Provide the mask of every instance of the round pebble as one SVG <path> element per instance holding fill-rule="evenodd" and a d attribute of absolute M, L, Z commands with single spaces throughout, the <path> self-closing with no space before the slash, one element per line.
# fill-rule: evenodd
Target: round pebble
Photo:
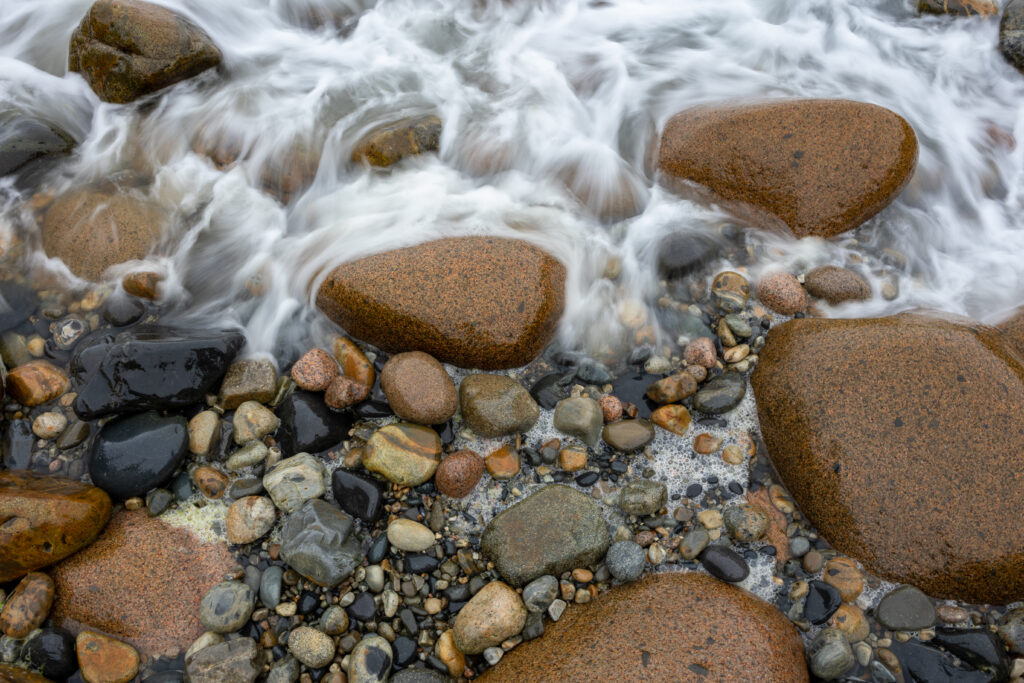
<path fill-rule="evenodd" d="M 246 544 L 257 540 L 270 531 L 276 520 L 276 508 L 271 500 L 263 496 L 247 496 L 232 503 L 226 515 L 226 533 L 229 542 L 235 544 Z"/>
<path fill-rule="evenodd" d="M 333 379 L 339 375 L 340 371 L 337 363 L 331 354 L 321 348 L 314 348 L 302 356 L 291 368 L 291 376 L 296 385 L 305 390 L 312 391 L 325 391 Z"/>
<path fill-rule="evenodd" d="M 387 529 L 387 536 L 389 541 L 394 547 L 407 552 L 422 552 L 432 547 L 434 543 L 434 534 L 429 528 L 415 521 L 403 518 L 398 518 L 391 522 Z"/>
<path fill-rule="evenodd" d="M 335 653 L 335 646 L 333 640 L 326 634 L 314 628 L 300 625 L 289 633 L 288 644 L 289 651 L 301 662 L 312 668 L 326 667 L 333 660 Z"/>
<path fill-rule="evenodd" d="M 458 406 L 458 397 L 454 383 L 440 362 L 430 355 L 419 350 L 393 355 L 382 368 L 380 379 L 380 385 L 394 413 L 404 420 L 426 425 L 441 424 L 453 416 Z"/>
<path fill-rule="evenodd" d="M 435 474 L 435 484 L 441 493 L 452 498 L 462 498 L 472 492 L 484 474 L 485 468 L 484 460 L 474 452 L 469 450 L 461 450 L 446 457 L 439 465 Z"/>
<path fill-rule="evenodd" d="M 32 430 L 35 435 L 41 439 L 54 439 L 61 434 L 67 425 L 67 419 L 63 414 L 51 411 L 42 414 L 36 417 L 32 423 Z"/>
<path fill-rule="evenodd" d="M 625 582 L 638 580 L 642 575 L 646 559 L 646 555 L 643 549 L 636 543 L 630 540 L 621 540 L 611 545 L 605 558 L 605 563 L 613 577 Z"/>
<path fill-rule="evenodd" d="M 200 620 L 207 629 L 215 633 L 230 633 L 241 629 L 250 618 L 254 605 L 254 596 L 252 590 L 244 583 L 237 581 L 225 581 L 214 586 L 203 598 L 200 604 L 199 613 Z"/>
<path fill-rule="evenodd" d="M 765 275 L 757 284 L 757 294 L 762 304 L 774 311 L 783 315 L 794 315 L 805 310 L 807 306 L 807 294 L 795 276 L 785 272 L 778 272 Z"/>
<path fill-rule="evenodd" d="M 684 359 L 688 365 L 694 365 L 709 369 L 714 367 L 716 363 L 716 351 L 714 343 L 712 339 L 707 337 L 701 337 L 691 342 L 685 347 L 683 355 Z"/>

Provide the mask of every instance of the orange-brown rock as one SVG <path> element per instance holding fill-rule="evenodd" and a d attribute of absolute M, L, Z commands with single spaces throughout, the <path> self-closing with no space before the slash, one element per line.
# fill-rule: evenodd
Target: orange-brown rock
<path fill-rule="evenodd" d="M 357 163 L 364 162 L 376 167 L 390 167 L 406 157 L 439 150 L 442 125 L 440 118 L 431 115 L 413 119 L 407 119 L 381 127 L 370 132 L 357 143 L 352 153 L 352 160 Z"/>
<path fill-rule="evenodd" d="M 223 544 L 202 542 L 189 531 L 173 527 L 141 510 L 118 512 L 112 519 L 106 530 L 94 544 L 57 566 L 53 572 L 57 595 L 53 610 L 55 624 L 74 631 L 96 630 L 131 644 L 144 656 L 175 655 L 187 648 L 205 630 L 198 616 L 199 604 L 205 593 L 235 568 L 235 562 Z"/>
<path fill-rule="evenodd" d="M 164 278 L 161 274 L 150 271 L 135 271 L 126 275 L 122 279 L 122 286 L 125 292 L 136 297 L 154 300 L 158 298 L 159 290 L 159 285 Z"/>
<path fill-rule="evenodd" d="M 1020 514 L 1019 493 L 1024 477 L 1024 361 L 999 331 L 967 321 L 916 314 L 904 314 L 887 318 L 860 320 L 797 319 L 773 328 L 752 379 L 763 436 L 776 469 L 803 512 L 837 550 L 861 562 L 867 570 L 889 580 L 915 585 L 934 597 L 999 604 L 1024 598 L 1024 517 Z"/>
<path fill-rule="evenodd" d="M 76 638 L 76 652 L 79 665 L 83 678 L 90 683 L 127 683 L 133 679 L 138 672 L 140 660 L 138 652 L 131 646 L 109 637 L 93 632 L 83 631 Z"/>
<path fill-rule="evenodd" d="M 224 493 L 229 483 L 229 477 L 215 468 L 207 465 L 201 465 L 194 470 L 193 475 L 193 480 L 196 486 L 203 495 L 212 499 L 219 499 Z"/>
<path fill-rule="evenodd" d="M 373 387 L 376 377 L 376 373 L 372 364 L 365 355 L 352 340 L 342 337 L 336 337 L 332 344 L 332 354 L 340 365 L 342 374 L 351 379 L 368 387 Z"/>
<path fill-rule="evenodd" d="M 678 404 L 662 405 L 651 413 L 651 422 L 660 427 L 681 436 L 685 435 L 689 429 L 691 422 L 691 417 L 686 407 Z"/>
<path fill-rule="evenodd" d="M 917 7 L 919 12 L 933 14 L 945 14 L 965 16 L 979 15 L 988 16 L 998 14 L 999 6 L 990 0 L 918 0 Z"/>
<path fill-rule="evenodd" d="M 64 371 L 45 360 L 34 360 L 14 368 L 8 373 L 6 383 L 7 392 L 9 396 L 25 406 L 32 407 L 40 405 L 61 396 L 67 389 L 70 381 Z"/>
<path fill-rule="evenodd" d="M 495 479 L 503 480 L 512 478 L 520 471 L 521 465 L 520 455 L 510 445 L 506 444 L 491 452 L 484 460 L 485 466 L 488 473 Z"/>
<path fill-rule="evenodd" d="M 439 361 L 427 354 L 419 351 L 413 351 L 394 355 L 388 360 L 381 372 L 381 387 L 393 412 L 403 420 L 429 425 L 445 423 L 455 413 L 460 402 L 454 383 Z"/>
<path fill-rule="evenodd" d="M 543 637 L 519 645 L 479 679 L 484 683 L 526 683 L 534 681 L 602 681 L 641 680 L 647 683 L 697 683 L 749 681 L 768 683 L 799 683 L 808 681 L 803 645 L 793 625 L 777 609 L 737 587 L 694 573 L 657 574 L 613 589 L 587 605 L 569 608 L 558 622 L 546 625 Z"/>
<path fill-rule="evenodd" d="M 48 615 L 54 598 L 54 584 L 48 575 L 37 572 L 31 572 L 24 577 L 4 604 L 0 616 L 0 631 L 13 638 L 20 639 L 26 637 L 43 623 Z"/>
<path fill-rule="evenodd" d="M 0 663 L 0 683 L 53 683 L 48 679 L 43 676 L 9 664 Z"/>
<path fill-rule="evenodd" d="M 667 185 L 680 192 L 695 193 L 726 205 L 748 220 L 772 228 L 788 227 L 796 236 L 815 235 L 829 237 L 853 229 L 889 204 L 907 184 L 917 163 L 918 143 L 912 127 L 900 116 L 876 105 L 846 100 L 810 99 L 786 99 L 700 106 L 680 112 L 668 121 L 662 135 L 658 166 Z"/>
<path fill-rule="evenodd" d="M 104 491 L 96 487 L 58 477 L 41 476 L 24 471 L 0 471 L 0 582 L 5 582 L 57 562 L 94 541 L 111 516 L 111 500 Z"/>
<path fill-rule="evenodd" d="M 1024 356 L 1024 308 L 1017 310 L 1011 317 L 998 324 L 998 329 L 1001 330 L 1011 344 Z"/>
<path fill-rule="evenodd" d="M 352 335 L 391 352 L 421 350 L 444 362 L 470 368 L 497 369 L 522 366 L 534 358 L 548 342 L 562 313 L 564 302 L 565 268 L 557 260 L 525 241 L 492 237 L 460 237 L 440 240 L 370 256 L 335 268 L 321 285 L 316 302 L 320 309 Z"/>
<path fill-rule="evenodd" d="M 474 452 L 469 450 L 460 450 L 448 456 L 442 460 L 435 473 L 435 484 L 441 493 L 453 498 L 461 498 L 471 493 L 481 479 L 485 469 L 484 460 Z"/>
<path fill-rule="evenodd" d="M 679 372 L 656 381 L 649 386 L 646 391 L 647 398 L 660 404 L 676 403 L 696 393 L 697 389 L 697 381 L 690 373 Z"/>

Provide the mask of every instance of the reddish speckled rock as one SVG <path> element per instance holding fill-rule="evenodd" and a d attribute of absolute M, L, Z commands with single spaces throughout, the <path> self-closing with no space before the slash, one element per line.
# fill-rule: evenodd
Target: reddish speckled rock
<path fill-rule="evenodd" d="M 738 681 L 758 681 L 762 683 L 800 683 L 808 681 L 803 645 L 793 625 L 777 609 L 742 590 L 702 574 L 657 574 L 613 589 L 588 605 L 570 608 L 558 622 L 545 624 L 544 636 L 516 647 L 479 679 L 483 683 L 526 683 L 536 681 L 601 681 L 642 680 L 646 683 L 734 683 Z"/>
<path fill-rule="evenodd" d="M 564 307 L 565 268 L 557 260 L 525 241 L 490 237 L 465 237 L 445 239 L 371 256 L 334 268 L 320 288 L 316 305 L 350 334 L 391 352 L 421 350 L 444 362 L 470 368 L 497 369 L 522 366 L 530 361 L 547 345 Z"/>
<path fill-rule="evenodd" d="M 336 361 L 327 351 L 315 347 L 303 355 L 292 367 L 290 373 L 293 380 L 301 389 L 312 391 L 325 391 L 330 385 L 332 380 L 340 374 L 340 370 Z"/>
<path fill-rule="evenodd" d="M 442 460 L 435 473 L 435 483 L 439 491 L 443 494 L 453 498 L 461 498 L 471 493 L 482 477 L 485 470 L 484 460 L 475 452 L 468 450 L 461 450 L 448 456 Z"/>
<path fill-rule="evenodd" d="M 901 116 L 875 105 L 847 100 L 800 99 L 698 106 L 675 115 L 668 121 L 662 135 L 658 165 L 664 180 L 673 190 L 701 195 L 725 204 L 746 219 L 770 228 L 788 227 L 796 236 L 815 235 L 829 237 L 854 228 L 888 205 L 908 182 L 916 165 L 918 145 L 913 129 Z"/>
<path fill-rule="evenodd" d="M 869 320 L 796 319 L 772 329 L 752 379 L 763 436 L 776 469 L 803 512 L 837 550 L 862 562 L 868 570 L 891 581 L 913 584 L 934 597 L 998 604 L 1024 598 L 1024 517 L 1020 513 L 1019 492 L 1024 483 L 1024 363 L 1000 332 L 968 321 L 906 314 Z"/>
<path fill-rule="evenodd" d="M 827 300 L 829 304 L 835 305 L 849 300 L 867 300 L 871 298 L 872 292 L 871 286 L 865 278 L 852 270 L 835 266 L 822 266 L 812 270 L 806 275 L 804 286 L 810 295 Z"/>
<path fill-rule="evenodd" d="M 1024 307 L 1016 311 L 1009 319 L 1005 320 L 998 325 L 998 329 L 1002 331 L 1013 346 L 1024 356 Z"/>
<path fill-rule="evenodd" d="M 381 387 L 394 413 L 404 420 L 429 425 L 445 423 L 458 409 L 458 396 L 454 383 L 441 364 L 430 355 L 416 351 L 396 355 L 389 359 L 381 370 Z"/>
<path fill-rule="evenodd" d="M 800 283 L 793 275 L 783 272 L 775 272 L 764 276 L 759 281 L 757 287 L 757 295 L 762 304 L 781 315 L 794 315 L 806 309 L 807 303 L 806 293 Z"/>

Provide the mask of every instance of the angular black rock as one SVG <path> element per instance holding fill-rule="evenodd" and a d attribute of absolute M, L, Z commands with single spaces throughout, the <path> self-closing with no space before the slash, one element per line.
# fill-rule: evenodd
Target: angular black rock
<path fill-rule="evenodd" d="M 710 545 L 700 554 L 698 558 L 705 570 L 713 576 L 723 581 L 734 583 L 744 580 L 749 574 L 749 567 L 741 556 L 729 548 L 721 545 Z"/>
<path fill-rule="evenodd" d="M 353 423 L 353 417 L 350 411 L 335 412 L 326 406 L 322 395 L 311 392 L 296 390 L 282 402 L 277 411 L 280 422 L 276 437 L 284 453 L 290 456 L 301 452 L 318 453 L 336 445 L 346 438 Z"/>
<path fill-rule="evenodd" d="M 94 483 L 115 498 L 124 499 L 143 495 L 150 489 L 164 485 L 168 482 L 187 452 L 188 442 L 187 422 L 182 416 L 162 416 L 154 411 L 114 419 L 103 426 L 94 442 L 88 470 Z"/>
<path fill-rule="evenodd" d="M 145 325 L 114 335 L 96 335 L 80 342 L 70 366 L 73 391 L 78 394 L 73 405 L 75 411 L 82 419 L 92 419 L 115 412 L 181 408 L 203 400 L 223 376 L 231 361 L 244 344 L 244 336 L 236 330 L 220 331 L 189 330 L 153 325 Z"/>
<path fill-rule="evenodd" d="M 362 592 L 357 595 L 355 599 L 346 609 L 349 616 L 354 620 L 364 622 L 372 620 L 376 612 L 376 605 L 374 601 L 373 594 L 368 592 Z"/>
<path fill-rule="evenodd" d="M 341 509 L 351 515 L 371 524 L 378 520 L 382 510 L 385 488 L 383 483 L 369 476 L 338 468 L 332 475 L 332 492 L 337 503 Z"/>
<path fill-rule="evenodd" d="M 415 641 L 405 636 L 398 636 L 392 643 L 392 648 L 394 655 L 394 665 L 397 667 L 405 667 L 412 663 L 416 658 L 417 646 Z"/>
<path fill-rule="evenodd" d="M 984 628 L 966 630 L 946 627 L 939 627 L 931 643 L 941 646 L 960 659 L 977 668 L 991 672 L 998 681 L 1009 679 L 1011 662 L 1002 643 L 994 633 Z"/>
<path fill-rule="evenodd" d="M 906 683 L 989 683 L 995 680 L 990 674 L 973 669 L 965 665 L 960 667 L 956 666 L 954 658 L 949 654 L 915 641 L 903 643 L 894 640 L 890 647 L 899 660 Z"/>
<path fill-rule="evenodd" d="M 553 410 L 559 401 L 570 396 L 565 385 L 569 376 L 558 373 L 551 373 L 540 378 L 532 385 L 529 391 L 534 400 L 542 407 L 548 410 Z"/>
<path fill-rule="evenodd" d="M 74 637 L 66 630 L 59 628 L 44 628 L 24 643 L 21 652 L 21 656 L 30 666 L 34 670 L 38 671 L 47 678 L 54 680 L 65 680 L 75 672 L 78 668 Z"/>
<path fill-rule="evenodd" d="M 804 602 L 804 617 L 814 625 L 824 624 L 838 609 L 842 603 L 841 593 L 834 587 L 819 580 L 813 580 L 808 583 L 809 591 Z"/>

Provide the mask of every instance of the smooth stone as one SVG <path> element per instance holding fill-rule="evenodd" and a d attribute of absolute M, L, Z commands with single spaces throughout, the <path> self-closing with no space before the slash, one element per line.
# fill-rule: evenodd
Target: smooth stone
<path fill-rule="evenodd" d="M 709 545 L 699 554 L 699 560 L 704 569 L 713 576 L 725 582 L 735 583 L 745 580 L 749 574 L 749 568 L 744 559 L 730 548 L 722 545 Z"/>
<path fill-rule="evenodd" d="M 205 648 L 194 655 L 186 664 L 186 675 L 189 683 L 253 683 L 262 671 L 262 650 L 252 638 L 242 637 Z"/>
<path fill-rule="evenodd" d="M 429 480 L 434 474 L 439 464 L 442 447 L 440 439 L 436 432 L 430 428 L 408 423 L 396 423 L 380 428 L 372 435 L 364 448 L 362 459 L 362 463 L 365 468 L 382 476 L 393 483 L 403 486 L 417 486 Z"/>
<path fill-rule="evenodd" d="M 528 612 L 540 614 L 544 613 L 552 602 L 559 594 L 559 583 L 556 577 L 549 575 L 544 575 L 530 582 L 523 587 L 522 599 Z"/>
<path fill-rule="evenodd" d="M 543 637 L 522 644 L 504 655 L 500 663 L 477 679 L 484 683 L 507 681 L 615 681 L 630 678 L 655 681 L 762 681 L 766 683 L 806 683 L 809 679 L 804 658 L 804 648 L 796 629 L 776 608 L 746 592 L 699 574 L 667 573 L 652 576 L 611 589 L 585 607 L 566 611 L 557 622 L 547 625 Z"/>
<path fill-rule="evenodd" d="M 405 119 L 376 128 L 368 133 L 355 144 L 350 158 L 356 163 L 366 163 L 373 167 L 384 168 L 389 167 L 409 156 L 439 151 L 442 128 L 442 122 L 437 116 L 430 115 Z"/>
<path fill-rule="evenodd" d="M 335 500 L 341 509 L 347 513 L 369 524 L 375 523 L 381 516 L 386 488 L 384 483 L 372 477 L 348 470 L 340 468 L 332 473 L 332 492 Z"/>
<path fill-rule="evenodd" d="M 812 270 L 805 275 L 804 287 L 808 293 L 815 297 L 825 299 L 830 305 L 837 305 L 846 301 L 869 300 L 872 295 L 872 290 L 868 281 L 862 276 L 851 270 L 835 266 L 822 266 Z"/>
<path fill-rule="evenodd" d="M 383 683 L 387 681 L 393 665 L 394 657 L 391 646 L 386 639 L 378 635 L 368 635 L 361 639 L 349 655 L 350 659 L 348 672 L 350 681 L 362 683 Z"/>
<path fill-rule="evenodd" d="M 305 626 L 301 626 L 290 631 L 288 642 L 288 648 L 292 655 L 303 664 L 312 668 L 318 668 L 325 667 L 331 663 L 335 654 L 335 644 L 331 638 L 317 629 Z"/>
<path fill-rule="evenodd" d="M 15 173 L 31 176 L 45 169 L 47 162 L 70 153 L 74 145 L 74 140 L 69 134 L 53 124 L 13 109 L 0 110 L 0 177 Z"/>
<path fill-rule="evenodd" d="M 550 485 L 536 492 L 495 516 L 488 524 L 481 538 L 481 549 L 495 564 L 498 571 L 504 579 L 514 586 L 521 586 L 545 574 L 557 575 L 574 568 L 596 564 L 604 555 L 610 543 L 610 537 L 599 505 L 589 496 L 566 486 Z"/>
<path fill-rule="evenodd" d="M 116 327 L 124 327 L 135 323 L 145 315 L 146 305 L 136 297 L 116 292 L 110 295 L 104 304 L 102 311 L 102 318 Z"/>
<path fill-rule="evenodd" d="M 714 333 L 703 321 L 700 316 L 694 315 L 688 311 L 670 307 L 658 310 L 658 317 L 663 329 L 674 340 L 683 339 L 684 343 L 703 337 L 713 337 Z"/>
<path fill-rule="evenodd" d="M 229 456 L 224 466 L 233 473 L 251 467 L 262 465 L 267 459 L 270 453 L 269 449 L 262 441 L 252 440 L 247 443 Z"/>
<path fill-rule="evenodd" d="M 627 484 L 619 492 L 619 507 L 628 514 L 639 516 L 655 515 L 667 502 L 667 486 L 662 482 L 658 482 L 647 479 L 638 479 Z"/>
<path fill-rule="evenodd" d="M 939 627 L 931 642 L 942 647 L 963 661 L 976 668 L 992 671 L 995 680 L 1009 680 L 1012 665 L 1011 660 L 998 636 L 986 628 L 966 629 Z"/>
<path fill-rule="evenodd" d="M 456 616 L 453 632 L 456 647 L 465 654 L 479 654 L 489 647 L 497 645 L 520 632 L 525 625 L 527 614 L 526 608 L 516 591 L 505 583 L 498 581 L 492 581 L 475 594 Z"/>
<path fill-rule="evenodd" d="M 717 257 L 722 248 L 721 243 L 709 233 L 673 233 L 664 238 L 658 246 L 658 266 L 661 276 L 667 278 L 681 278 L 697 271 L 707 265 Z"/>
<path fill-rule="evenodd" d="M 561 432 L 578 438 L 591 447 L 595 446 L 600 438 L 604 423 L 603 413 L 600 406 L 594 399 L 583 397 L 565 398 L 556 405 L 553 419 L 555 428 Z"/>
<path fill-rule="evenodd" d="M 232 503 L 227 512 L 225 523 L 227 539 L 230 543 L 242 545 L 254 542 L 268 533 L 273 527 L 276 521 L 276 509 L 271 500 L 263 496 L 249 496 L 239 499 Z"/>
<path fill-rule="evenodd" d="M 824 624 L 838 610 L 842 603 L 841 593 L 834 587 L 821 581 L 813 580 L 808 583 L 808 593 L 804 600 L 803 616 L 814 625 Z"/>
<path fill-rule="evenodd" d="M 233 429 L 233 437 L 235 444 L 240 446 L 256 440 L 262 439 L 276 430 L 280 422 L 279 418 L 269 409 L 255 401 L 245 401 L 235 411 L 232 419 Z"/>
<path fill-rule="evenodd" d="M 320 620 L 320 626 L 323 631 L 329 635 L 333 636 L 340 635 L 348 631 L 350 623 L 349 618 L 344 609 L 336 605 L 332 605 L 325 610 Z"/>
<path fill-rule="evenodd" d="M 727 413 L 735 408 L 743 399 L 746 393 L 746 381 L 742 374 L 734 372 L 726 372 L 712 379 L 702 386 L 694 396 L 693 401 L 694 408 L 701 412 L 714 415 Z"/>
<path fill-rule="evenodd" d="M 658 165 L 663 181 L 673 190 L 705 197 L 727 206 L 747 220 L 766 228 L 788 229 L 798 237 L 813 235 L 831 237 L 856 227 L 891 203 L 911 178 L 918 157 L 918 143 L 912 127 L 900 115 L 876 105 L 840 99 L 779 99 L 739 103 L 701 105 L 678 113 L 669 120 L 662 134 Z"/>
<path fill-rule="evenodd" d="M 452 498 L 461 498 L 470 494 L 476 487 L 482 477 L 485 470 L 484 459 L 472 451 L 466 450 L 461 450 L 447 456 L 441 461 L 435 473 L 435 484 L 441 493 Z"/>
<path fill-rule="evenodd" d="M 142 325 L 114 335 L 95 333 L 79 344 L 70 362 L 71 389 L 78 394 L 72 406 L 82 420 L 90 420 L 122 410 L 167 410 L 186 407 L 203 401 L 223 375 L 231 360 L 244 343 L 244 337 L 236 331 L 187 330 L 156 325 Z"/>
<path fill-rule="evenodd" d="M 927 644 L 913 641 L 905 643 L 894 641 L 889 648 L 898 659 L 900 668 L 904 675 L 904 680 L 923 681 L 930 683 L 987 683 L 996 680 L 991 673 L 970 669 L 951 655 Z"/>
<path fill-rule="evenodd" d="M 739 542 L 748 543 L 761 539 L 767 532 L 769 525 L 768 513 L 760 506 L 752 504 L 741 504 L 726 508 L 723 514 L 723 520 L 726 528 L 732 538 Z"/>
<path fill-rule="evenodd" d="M 290 376 L 299 388 L 304 390 L 320 392 L 327 390 L 331 383 L 341 372 L 337 362 L 331 354 L 322 348 L 313 348 L 298 359 L 290 370 Z"/>
<path fill-rule="evenodd" d="M 700 554 L 709 544 L 711 539 L 707 530 L 702 525 L 697 525 L 686 533 L 681 542 L 679 548 L 680 555 L 684 560 L 691 561 L 697 559 Z"/>
<path fill-rule="evenodd" d="M 262 572 L 260 583 L 259 592 L 259 597 L 262 604 L 266 607 L 271 609 L 275 608 L 280 601 L 282 588 L 281 584 L 284 570 L 279 565 L 272 565 Z"/>
<path fill-rule="evenodd" d="M 646 554 L 641 546 L 630 540 L 620 540 L 611 545 L 605 558 L 605 564 L 613 577 L 624 582 L 637 581 L 642 575 L 646 560 Z"/>
<path fill-rule="evenodd" d="M 616 450 L 625 453 L 631 453 L 641 450 L 653 440 L 655 435 L 654 427 L 645 419 L 624 419 L 604 426 L 602 433 L 602 439 L 610 446 Z"/>
<path fill-rule="evenodd" d="M 209 590 L 200 603 L 199 612 L 200 619 L 207 630 L 216 633 L 230 633 L 241 629 L 248 621 L 253 610 L 255 597 L 251 588 L 244 583 L 237 581 L 225 581 L 215 586 Z"/>
<path fill-rule="evenodd" d="M 212 410 L 206 410 L 198 413 L 188 421 L 189 445 L 190 453 L 205 457 L 211 455 L 220 438 L 221 423 L 219 414 Z"/>
<path fill-rule="evenodd" d="M 22 419 L 11 419 L 8 424 L 7 429 L 0 433 L 0 450 L 2 454 L 3 465 L 9 470 L 27 471 L 31 465 L 33 451 L 35 444 L 35 439 L 31 429 L 31 421 Z"/>
<path fill-rule="evenodd" d="M 929 598 L 918 589 L 912 586 L 902 586 L 887 594 L 880 602 L 875 611 L 875 617 L 884 627 L 898 631 L 916 631 L 933 626 L 936 619 L 936 613 L 935 606 Z"/>
<path fill-rule="evenodd" d="M 59 397 L 67 391 L 69 384 L 68 379 L 63 370 L 44 360 L 33 360 L 12 369 L 7 373 L 5 382 L 6 394 L 11 398 L 28 407 L 33 407 L 41 405 Z"/>
<path fill-rule="evenodd" d="M 57 680 L 64 680 L 73 674 L 78 668 L 74 635 L 61 628 L 44 628 L 27 640 L 21 649 L 21 657 L 31 669 L 38 672 L 47 678 Z"/>
<path fill-rule="evenodd" d="M 807 306 L 807 294 L 796 277 L 787 272 L 772 272 L 761 277 L 757 284 L 757 296 L 761 303 L 770 310 L 783 315 L 795 315 L 805 310 Z"/>
<path fill-rule="evenodd" d="M 283 452 L 287 454 L 294 454 L 302 452 L 318 453 L 337 445 L 346 438 L 353 423 L 351 412 L 335 412 L 326 406 L 321 396 L 314 393 L 302 391 L 295 391 L 285 399 L 277 410 L 280 423 L 276 436 Z"/>
<path fill-rule="evenodd" d="M 326 473 L 324 467 L 318 459 L 308 453 L 301 453 L 281 461 L 270 470 L 263 478 L 263 486 L 277 507 L 287 513 L 296 510 L 309 500 L 319 498 L 326 492 L 324 480 Z"/>
<path fill-rule="evenodd" d="M 467 368 L 498 369 L 523 366 L 539 354 L 553 334 L 564 305 L 565 269 L 561 263 L 526 241 L 474 236 L 445 239 L 373 255 L 339 266 L 329 273 L 318 293 L 317 306 L 350 334 L 392 353 L 414 350 L 425 351 L 440 361 Z"/>
<path fill-rule="evenodd" d="M 76 654 L 82 677 L 87 683 L 128 683 L 135 678 L 139 670 L 140 658 L 138 652 L 131 646 L 114 639 L 98 633 L 84 631 L 76 637 Z"/>
<path fill-rule="evenodd" d="M 204 465 L 196 468 L 193 473 L 193 480 L 198 490 L 206 497 L 212 499 L 218 499 L 222 497 L 227 488 L 230 479 L 223 473 L 213 467 Z"/>
<path fill-rule="evenodd" d="M 218 396 L 218 404 L 226 411 L 234 410 L 247 401 L 255 401 L 259 403 L 269 403 L 275 396 L 277 389 L 277 375 L 275 365 L 268 359 L 247 359 L 234 362 L 228 367 L 221 384 Z"/>
<path fill-rule="evenodd" d="M 815 638 L 808 647 L 809 665 L 813 674 L 824 680 L 832 680 L 837 678 L 854 666 L 855 658 L 851 647 L 846 637 L 840 630 L 833 628 L 824 628 Z"/>
<path fill-rule="evenodd" d="M 442 424 L 453 416 L 458 406 L 458 395 L 454 383 L 439 361 L 428 354 L 418 351 L 412 351 L 393 355 L 383 367 L 380 376 L 380 385 L 395 415 L 406 421 L 427 425 Z"/>
<path fill-rule="evenodd" d="M 604 364 L 592 358 L 583 358 L 579 363 L 576 369 L 576 377 L 584 383 L 596 385 L 603 385 L 611 382 L 614 378 L 612 374 Z"/>
<path fill-rule="evenodd" d="M 89 464 L 89 472 L 93 482 L 115 498 L 123 500 L 136 496 L 141 496 L 153 488 L 165 485 L 187 454 L 188 438 L 186 420 L 179 416 L 162 416 L 154 410 L 144 413 L 114 419 L 102 427 L 94 442 Z"/>
<path fill-rule="evenodd" d="M 1004 6 L 999 28 L 998 42 L 1000 51 L 1005 59 L 1019 71 L 1024 72 L 1024 0 L 1009 0 Z"/>
<path fill-rule="evenodd" d="M 300 666 L 298 661 L 292 656 L 288 656 L 284 658 L 276 661 L 267 678 L 267 683 L 294 683 L 299 680 L 300 672 Z"/>
<path fill-rule="evenodd" d="M 350 575 L 365 557 L 357 538 L 352 535 L 353 521 L 350 516 L 321 500 L 310 500 L 286 518 L 281 531 L 281 555 L 295 571 L 319 585 L 332 587 Z"/>
<path fill-rule="evenodd" d="M 408 668 L 397 671 L 388 679 L 390 683 L 454 683 L 454 679 L 436 670 L 423 668 Z"/>
<path fill-rule="evenodd" d="M 0 612 L 0 631 L 11 638 L 20 639 L 25 638 L 47 619 L 54 597 L 54 584 L 48 575 L 37 572 L 31 572 L 24 577 L 3 603 Z"/>
<path fill-rule="evenodd" d="M 435 544 L 434 534 L 429 528 L 415 521 L 403 518 L 397 518 L 389 524 L 386 532 L 389 541 L 392 545 L 400 550 L 408 552 L 424 552 Z"/>
<path fill-rule="evenodd" d="M 515 379 L 503 375 L 473 374 L 462 380 L 459 389 L 459 393 L 462 415 L 465 424 L 478 435 L 487 438 L 526 432 L 535 424 L 539 416 L 539 407 L 527 390 Z"/>

